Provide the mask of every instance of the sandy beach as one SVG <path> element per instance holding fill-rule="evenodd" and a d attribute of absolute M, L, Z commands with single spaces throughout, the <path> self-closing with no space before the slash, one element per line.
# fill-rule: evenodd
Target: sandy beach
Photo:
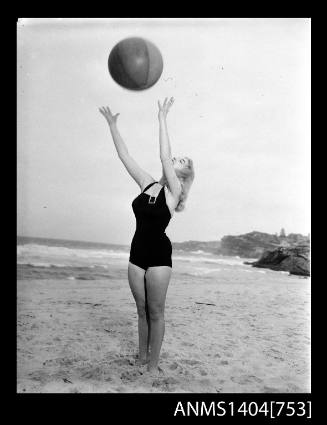
<path fill-rule="evenodd" d="M 310 280 L 275 272 L 248 268 L 242 272 L 246 279 L 245 285 L 239 272 L 230 270 L 219 278 L 209 279 L 200 271 L 199 276 L 173 275 L 167 295 L 166 310 L 166 332 L 162 348 L 160 365 L 164 373 L 157 377 L 150 377 L 146 371 L 134 364 L 137 351 L 137 318 L 135 305 L 126 278 L 107 280 L 19 280 L 17 290 L 17 363 L 17 392 L 72 392 L 78 393 L 101 392 L 105 393 L 136 392 L 242 392 L 310 392 Z"/>

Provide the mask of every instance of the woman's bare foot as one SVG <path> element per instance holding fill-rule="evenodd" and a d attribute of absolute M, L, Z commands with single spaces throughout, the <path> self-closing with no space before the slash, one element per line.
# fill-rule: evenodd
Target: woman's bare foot
<path fill-rule="evenodd" d="M 137 359 L 138 363 L 144 365 L 148 363 L 149 361 L 149 354 L 147 353 L 146 355 L 138 356 L 137 355 Z"/>
<path fill-rule="evenodd" d="M 135 362 L 136 365 L 139 366 L 143 366 L 147 364 L 149 360 L 147 359 L 139 359 L 137 358 Z"/>
<path fill-rule="evenodd" d="M 147 370 L 147 371 L 151 376 L 156 377 L 163 375 L 164 373 L 163 369 L 158 366 L 157 367 L 151 366 L 148 365 Z"/>
<path fill-rule="evenodd" d="M 133 360 L 131 361 L 131 365 L 138 366 L 142 366 L 146 365 L 149 361 L 150 360 L 146 357 L 139 357 L 138 353 L 133 356 Z"/>

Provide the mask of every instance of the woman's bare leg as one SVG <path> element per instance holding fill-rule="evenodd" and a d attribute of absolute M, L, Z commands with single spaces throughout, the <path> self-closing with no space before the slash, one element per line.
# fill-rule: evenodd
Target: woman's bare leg
<path fill-rule="evenodd" d="M 128 267 L 128 278 L 130 287 L 137 306 L 138 320 L 139 351 L 139 361 L 142 363 L 146 363 L 149 358 L 149 318 L 146 306 L 145 283 L 145 270 L 129 262 Z"/>
<path fill-rule="evenodd" d="M 171 267 L 165 266 L 158 266 L 156 267 L 149 267 L 146 272 L 146 280 L 147 304 L 149 312 L 150 326 L 150 356 L 148 366 L 148 370 L 151 371 L 158 370 L 159 357 L 165 330 L 164 314 L 166 295 L 172 271 Z"/>

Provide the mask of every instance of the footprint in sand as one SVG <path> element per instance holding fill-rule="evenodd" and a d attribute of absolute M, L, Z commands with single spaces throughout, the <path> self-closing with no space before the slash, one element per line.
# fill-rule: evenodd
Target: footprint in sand
<path fill-rule="evenodd" d="M 266 393 L 278 393 L 281 391 L 277 388 L 266 386 L 264 386 L 263 388 L 263 392 Z"/>
<path fill-rule="evenodd" d="M 106 369 L 105 367 L 101 366 L 96 366 L 94 367 L 91 366 L 87 367 L 79 368 L 80 374 L 80 376 L 84 379 L 94 380 L 101 381 L 112 381 L 112 377 L 111 372 Z"/>
<path fill-rule="evenodd" d="M 42 364 L 45 366 L 46 365 L 50 365 L 56 362 L 56 360 L 54 359 L 47 359 L 49 360 L 45 360 Z"/>
<path fill-rule="evenodd" d="M 291 384 L 288 384 L 287 388 L 287 392 L 302 392 L 303 390 L 304 389 L 295 384 L 289 383 Z"/>
<path fill-rule="evenodd" d="M 127 382 L 133 382 L 140 378 L 143 374 L 144 373 L 140 370 L 136 370 L 138 371 L 127 371 L 122 373 L 120 377 L 120 378 L 124 383 Z"/>
<path fill-rule="evenodd" d="M 185 367 L 184 367 L 180 364 L 178 362 L 174 361 L 167 367 L 171 370 L 180 375 L 186 376 L 191 374 L 190 373 Z"/>
<path fill-rule="evenodd" d="M 173 362 L 169 367 L 170 370 L 176 370 L 179 366 L 180 365 L 176 362 Z"/>
<path fill-rule="evenodd" d="M 248 384 L 255 382 L 258 383 L 262 383 L 263 381 L 263 380 L 253 375 L 241 375 L 237 377 L 231 377 L 231 380 L 236 383 L 243 385 Z"/>
<path fill-rule="evenodd" d="M 188 364 L 186 365 L 190 365 L 192 366 L 201 364 L 201 362 L 200 361 L 189 359 L 191 360 L 187 359 L 183 359 L 182 362 L 183 363 Z"/>
<path fill-rule="evenodd" d="M 36 371 L 29 373 L 29 375 L 31 379 L 42 383 L 42 384 L 46 383 L 49 378 L 49 374 L 44 371 L 40 370 L 38 371 Z"/>
<path fill-rule="evenodd" d="M 163 378 L 158 378 L 153 381 L 152 386 L 152 387 L 168 389 L 169 385 L 173 385 L 178 383 L 178 380 L 172 377 L 165 377 Z"/>
<path fill-rule="evenodd" d="M 112 360 L 111 363 L 113 363 L 119 366 L 131 366 L 135 365 L 135 361 L 129 358 L 117 358 L 119 359 Z"/>
<path fill-rule="evenodd" d="M 187 342 L 183 342 L 182 345 L 185 346 L 189 347 L 193 347 L 195 344 Z"/>

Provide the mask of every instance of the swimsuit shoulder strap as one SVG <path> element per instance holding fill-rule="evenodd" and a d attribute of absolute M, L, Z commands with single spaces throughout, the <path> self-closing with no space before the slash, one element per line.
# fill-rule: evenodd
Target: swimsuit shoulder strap
<path fill-rule="evenodd" d="M 151 183 L 145 187 L 145 189 L 141 192 L 143 193 L 150 187 L 154 184 L 158 182 L 155 181 Z"/>

